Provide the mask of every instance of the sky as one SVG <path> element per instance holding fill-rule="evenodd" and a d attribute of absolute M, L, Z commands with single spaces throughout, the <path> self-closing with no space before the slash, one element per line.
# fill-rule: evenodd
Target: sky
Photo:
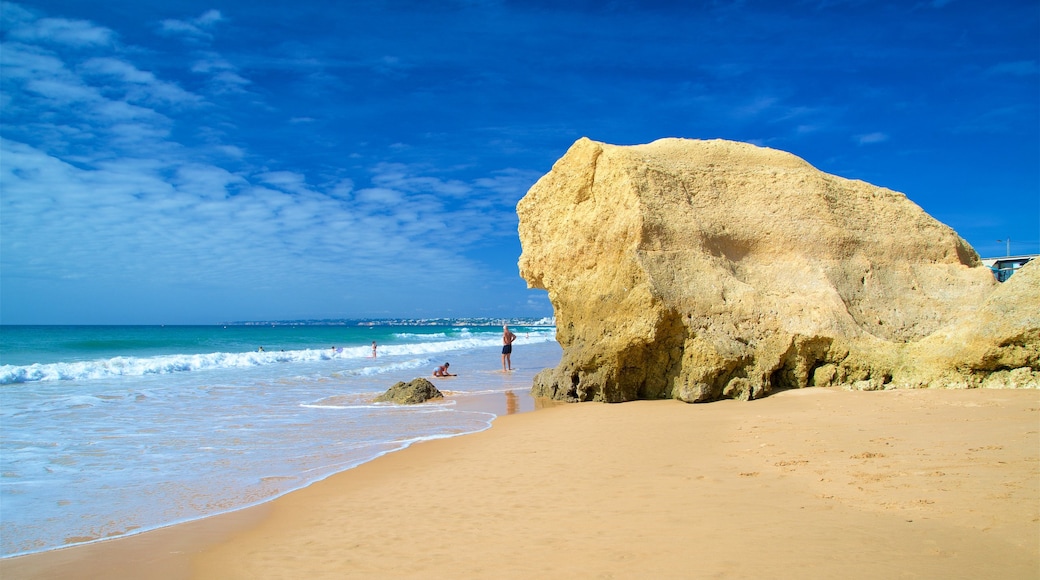
<path fill-rule="evenodd" d="M 517 201 L 580 136 L 624 146 L 671 137 L 738 140 L 789 151 L 823 171 L 900 191 L 967 240 L 983 257 L 1011 254 L 1040 252 L 1040 9 L 1037 0 L 572 1 L 524 0 L 167 0 L 0 2 L 0 324 L 208 324 L 234 321 L 405 317 L 551 316 L 546 292 L 528 289 L 518 272 Z"/>

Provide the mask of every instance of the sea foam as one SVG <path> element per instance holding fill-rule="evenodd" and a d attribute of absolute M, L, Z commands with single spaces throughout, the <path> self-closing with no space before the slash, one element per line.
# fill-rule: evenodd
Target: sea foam
<path fill-rule="evenodd" d="M 370 357 L 372 349 L 368 346 L 338 348 L 293 350 L 272 352 L 259 351 L 239 353 L 179 354 L 148 357 L 118 357 L 96 360 L 24 365 L 0 365 L 0 385 L 6 384 L 70 380 L 89 380 L 125 376 L 143 376 L 218 369 L 248 368 L 274 364 L 301 363 L 340 359 L 356 360 Z M 409 338 L 435 338 L 431 340 L 378 347 L 381 355 L 389 356 L 433 355 L 455 351 L 499 345 L 499 338 L 469 336 L 464 332 L 461 339 L 447 340 L 443 333 L 428 335 L 401 333 Z M 353 371 L 354 375 L 376 374 L 430 363 L 429 357 L 415 361 L 405 361 L 392 366 L 367 367 Z M 517 341 L 517 344 L 550 342 L 555 339 L 546 333 L 536 333 Z"/>

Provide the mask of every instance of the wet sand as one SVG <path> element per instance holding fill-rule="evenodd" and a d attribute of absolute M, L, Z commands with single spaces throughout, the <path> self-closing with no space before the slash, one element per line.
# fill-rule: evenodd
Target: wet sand
<path fill-rule="evenodd" d="M 567 405 L 498 418 L 488 432 L 425 443 L 380 458 L 259 507 L 123 539 L 6 560 L 0 563 L 3 578 L 532 578 L 939 578 L 1040 578 L 1040 391 L 952 390 L 849 392 L 831 388 L 782 392 L 760 401 L 689 405 L 673 401 Z"/>

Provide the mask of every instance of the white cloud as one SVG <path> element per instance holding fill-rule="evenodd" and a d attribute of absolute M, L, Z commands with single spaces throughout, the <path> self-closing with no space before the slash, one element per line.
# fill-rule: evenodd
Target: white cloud
<path fill-rule="evenodd" d="M 305 176 L 298 173 L 286 171 L 274 171 L 262 173 L 257 176 L 262 182 L 275 187 L 282 191 L 293 193 L 313 193 L 307 186 Z"/>
<path fill-rule="evenodd" d="M 43 18 L 38 20 L 27 22 L 23 21 L 20 26 L 13 27 L 8 33 L 10 38 L 26 42 L 36 42 L 53 43 L 77 47 L 83 47 L 107 45 L 113 42 L 115 35 L 113 31 L 84 20 L 71 20 L 60 18 Z M 7 10 L 9 5 L 5 3 L 2 9 Z"/>
<path fill-rule="evenodd" d="M 252 82 L 239 75 L 235 66 L 220 56 L 210 53 L 206 57 L 195 62 L 190 70 L 196 73 L 210 75 L 210 81 L 217 93 L 239 92 Z"/>
<path fill-rule="evenodd" d="M 148 84 L 152 84 L 156 83 L 156 79 L 155 75 L 149 72 L 139 70 L 131 64 L 111 57 L 97 57 L 89 59 L 83 63 L 82 69 L 89 73 L 109 76 L 127 83 Z"/>
<path fill-rule="evenodd" d="M 176 84 L 159 80 L 153 73 L 140 70 L 132 64 L 125 61 L 109 57 L 90 58 L 81 65 L 82 70 L 89 75 L 95 75 L 101 77 L 109 83 L 117 82 L 124 89 L 129 100 L 153 103 L 188 103 L 195 104 L 201 101 L 200 97 L 182 89 Z"/>
<path fill-rule="evenodd" d="M 155 145 L 169 136 L 170 130 L 157 124 L 133 123 L 118 123 L 108 127 L 108 133 L 112 145 L 127 150 L 143 146 L 145 151 L 155 151 Z"/>
<path fill-rule="evenodd" d="M 356 198 L 360 203 L 372 205 L 386 211 L 390 211 L 396 206 L 404 202 L 405 198 L 403 193 L 394 189 L 382 188 L 365 188 L 356 192 Z"/>
<path fill-rule="evenodd" d="M 167 19 L 160 23 L 160 30 L 165 33 L 169 33 L 175 35 L 185 34 L 191 36 L 206 36 L 208 35 L 196 26 L 188 22 L 174 19 Z"/>
<path fill-rule="evenodd" d="M 329 191 L 329 195 L 335 198 L 345 200 L 350 200 L 354 189 L 354 181 L 348 178 L 344 178 L 339 180 L 333 185 Z"/>
<path fill-rule="evenodd" d="M 326 275 L 342 281 L 349 279 L 404 279 L 428 260 L 437 260 L 464 277 L 473 268 L 450 248 L 454 240 L 428 240 L 421 237 L 444 228 L 441 220 L 424 221 L 402 192 L 376 188 L 358 191 L 358 205 L 306 188 L 302 176 L 289 172 L 268 172 L 254 177 L 259 182 L 277 183 L 277 188 L 249 186 L 245 178 L 209 164 L 182 162 L 171 164 L 147 160 L 120 159 L 93 169 L 80 169 L 25 144 L 3 140 L 5 194 L 2 207 L 4 272 L 19 276 L 75 276 L 156 277 L 170 281 L 186 277 L 195 281 L 216 283 L 233 277 L 236 285 L 262 284 L 273 272 L 280 277 L 291 271 L 313 283 L 327 283 Z M 382 205 L 376 215 L 363 209 L 369 202 Z M 339 269 L 331 271 L 321 264 L 334 264 Z M 176 176 L 164 177 L 172 168 Z"/>
<path fill-rule="evenodd" d="M 64 72 L 64 63 L 48 51 L 26 44 L 14 42 L 4 42 L 0 54 L 3 66 L 3 74 L 6 79 L 30 79 L 42 76 L 50 76 Z"/>
<path fill-rule="evenodd" d="M 0 1 L 0 26 L 6 30 L 12 30 L 28 22 L 33 21 L 35 17 L 32 13 L 16 3 L 4 1 Z"/>
<path fill-rule="evenodd" d="M 217 23 L 225 20 L 220 11 L 212 9 L 207 11 L 198 17 L 184 20 L 174 19 L 169 19 L 163 20 L 160 24 L 160 32 L 170 35 L 183 37 L 194 40 L 207 40 L 212 39 L 212 34 L 210 30 Z"/>
<path fill-rule="evenodd" d="M 195 163 L 186 163 L 176 168 L 176 176 L 173 181 L 178 191 L 191 195 L 199 199 L 225 199 L 230 195 L 231 190 L 246 186 L 248 183 L 246 179 L 223 168 L 216 166 L 197 162 Z"/>
<path fill-rule="evenodd" d="M 83 44 L 75 56 L 56 52 L 41 37 L 26 33 L 21 41 L 6 43 L 2 54 L 4 70 L 3 101 L 12 121 L 0 139 L 0 175 L 5 191 L 0 201 L 0 268 L 4 273 L 5 302 L 16 305 L 31 302 L 31 281 L 73 281 L 131 292 L 146 286 L 155 292 L 142 301 L 172 300 L 169 288 L 203 301 L 213 292 L 231 293 L 260 289 L 282 296 L 343 287 L 378 302 L 394 285 L 436 293 L 465 288 L 484 275 L 467 251 L 493 238 L 515 234 L 515 203 L 537 176 L 509 169 L 479 179 L 459 179 L 424 165 L 382 163 L 366 168 L 324 170 L 320 176 L 270 162 L 261 170 L 246 164 L 257 156 L 241 145 L 221 142 L 226 130 L 197 131 L 195 115 L 184 115 L 185 106 L 203 110 L 214 105 L 134 59 L 135 47 L 124 47 L 110 34 L 109 45 Z M 229 87 L 249 84 L 224 57 L 209 52 L 196 61 L 191 69 Z M 452 274 L 449 279 L 414 278 L 432 264 Z M 222 20 L 219 13 L 207 13 L 187 23 L 201 28 Z M 26 11 L 24 30 L 43 29 Z M 202 135 L 201 144 L 180 135 Z"/>
<path fill-rule="evenodd" d="M 372 182 L 378 185 L 412 192 L 425 191 L 451 197 L 463 197 L 473 192 L 472 186 L 457 180 L 444 180 L 432 177 L 414 175 L 414 169 L 402 164 L 386 163 L 380 163 L 374 168 Z"/>
<path fill-rule="evenodd" d="M 890 137 L 888 135 L 882 132 L 871 132 L 873 133 L 864 134 L 856 136 L 855 140 L 858 144 L 862 145 L 879 143 L 887 141 Z"/>
<path fill-rule="evenodd" d="M 212 77 L 212 83 L 218 91 L 225 92 L 238 92 L 244 90 L 244 87 L 252 83 L 249 80 L 232 71 L 220 71 Z"/>
<path fill-rule="evenodd" d="M 212 9 L 207 11 L 195 20 L 196 23 L 201 26 L 211 26 L 216 23 L 225 20 L 220 11 L 218 10 Z"/>
<path fill-rule="evenodd" d="M 513 169 L 508 169 L 494 172 L 491 177 L 478 178 L 474 184 L 491 191 L 510 200 L 515 204 L 542 175 L 538 172 L 528 170 L 524 171 Z"/>
<path fill-rule="evenodd" d="M 166 125 L 171 121 L 164 115 L 153 109 L 136 105 L 126 101 L 109 99 L 100 99 L 96 103 L 92 103 L 93 107 L 92 112 L 95 118 L 102 122 L 116 122 L 137 121 L 154 125 L 161 124 Z"/>
<path fill-rule="evenodd" d="M 80 151 L 78 162 L 89 163 L 91 158 L 109 156 L 106 146 L 124 150 L 133 149 L 140 155 L 169 149 L 165 141 L 174 121 L 160 109 L 172 106 L 195 106 L 203 103 L 201 98 L 157 77 L 154 73 L 140 69 L 131 62 L 109 56 L 87 56 L 80 64 L 68 63 L 43 47 L 17 43 L 6 46 L 2 54 L 5 77 L 4 92 L 9 119 L 7 135 L 17 134 L 53 154 L 70 154 L 74 148 Z"/>
<path fill-rule="evenodd" d="M 214 54 L 210 53 L 206 57 L 195 62 L 192 66 L 190 70 L 197 73 L 207 74 L 215 71 L 228 70 L 233 70 L 234 66 L 222 58 Z"/>
<path fill-rule="evenodd" d="M 234 159 L 241 159 L 245 157 L 245 151 L 239 147 L 231 145 L 218 145 L 216 149 L 228 157 Z"/>
<path fill-rule="evenodd" d="M 755 117 L 775 106 L 780 101 L 776 97 L 768 96 L 761 96 L 754 99 L 750 102 L 732 109 L 732 114 L 737 118 L 741 119 Z"/>
<path fill-rule="evenodd" d="M 59 78 L 51 78 L 47 79 L 32 79 L 25 83 L 24 88 L 28 91 L 52 101 L 59 106 L 66 106 L 78 103 L 91 102 L 100 102 L 104 99 L 96 88 Z"/>

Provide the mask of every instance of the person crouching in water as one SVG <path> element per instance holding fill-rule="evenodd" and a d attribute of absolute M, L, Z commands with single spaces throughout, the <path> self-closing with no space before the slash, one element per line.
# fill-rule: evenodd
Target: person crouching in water
<path fill-rule="evenodd" d="M 448 373 L 448 370 L 450 365 L 447 361 L 443 366 L 441 366 L 434 370 L 433 376 L 438 377 L 452 377 L 457 375 Z"/>

